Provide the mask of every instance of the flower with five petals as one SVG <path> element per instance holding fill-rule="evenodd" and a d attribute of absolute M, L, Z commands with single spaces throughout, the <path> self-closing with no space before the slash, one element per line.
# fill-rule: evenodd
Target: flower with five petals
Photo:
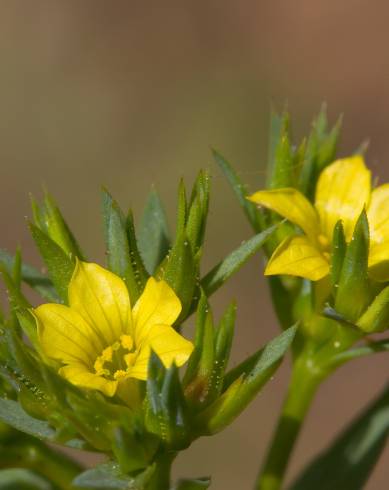
<path fill-rule="evenodd" d="M 148 361 L 153 350 L 158 356 L 167 368 L 174 362 L 178 366 L 184 365 L 193 351 L 193 344 L 176 332 L 172 326 L 181 311 L 181 302 L 166 282 L 149 279 L 141 296 L 132 309 L 127 288 L 122 279 L 111 272 L 96 264 L 78 261 L 68 288 L 69 306 L 58 304 L 44 304 L 33 310 L 37 321 L 39 342 L 43 353 L 50 359 L 62 363 L 58 373 L 75 385 L 86 388 L 98 390 L 109 396 L 113 396 L 121 383 L 130 378 L 147 380 Z"/>

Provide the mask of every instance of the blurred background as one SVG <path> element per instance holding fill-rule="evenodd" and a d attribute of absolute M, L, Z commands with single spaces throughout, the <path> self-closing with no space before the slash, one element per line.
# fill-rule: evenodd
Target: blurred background
<path fill-rule="evenodd" d="M 42 0 L 30 1 L 4 1 L 0 3 L 0 166 L 1 198 L 0 214 L 1 246 L 11 251 L 20 243 L 26 260 L 40 266 L 23 218 L 29 215 L 29 192 L 39 197 L 44 185 L 53 193 L 91 260 L 104 261 L 101 233 L 99 191 L 103 183 L 125 208 L 131 206 L 139 219 L 151 183 L 160 191 L 173 227 L 177 183 L 181 176 L 190 184 L 201 166 L 210 169 L 213 176 L 213 192 L 204 264 L 205 269 L 250 236 L 250 230 L 232 194 L 211 158 L 210 147 L 218 148 L 236 167 L 253 191 L 263 186 L 270 106 L 282 108 L 286 102 L 293 116 L 296 139 L 308 132 L 311 120 L 323 101 L 327 101 L 331 123 L 341 112 L 345 115 L 341 150 L 345 155 L 369 137 L 368 163 L 381 181 L 389 179 L 389 111 L 388 2 L 371 0 L 315 1 L 169 1 L 165 2 Z M 176 476 L 198 477 L 212 474 L 214 490 L 250 489 L 274 426 L 288 378 L 288 362 L 234 426 L 214 438 L 197 442 L 176 461 Z M 357 413 L 367 400 L 377 393 L 388 378 L 388 357 L 378 355 L 347 365 L 321 387 L 299 442 L 289 471 L 289 481 L 310 458 L 329 443 L 337 431 Z M 233 296 L 240 305 L 233 358 L 236 362 L 278 333 L 262 271 L 261 258 L 256 256 L 212 301 L 218 313 Z M 365 488 L 369 490 L 384 490 L 389 476 L 388 450 Z"/>

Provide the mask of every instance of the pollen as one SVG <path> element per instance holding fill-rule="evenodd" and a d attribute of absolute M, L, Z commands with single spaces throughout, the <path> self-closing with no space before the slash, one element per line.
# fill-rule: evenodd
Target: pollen
<path fill-rule="evenodd" d="M 94 364 L 94 369 L 96 374 L 104 377 L 110 380 L 117 380 L 122 379 L 128 375 L 130 369 L 134 364 L 137 358 L 137 354 L 134 349 L 134 341 L 130 335 L 121 335 L 118 341 L 116 341 L 111 345 L 105 348 L 102 352 L 100 356 L 98 356 Z"/>

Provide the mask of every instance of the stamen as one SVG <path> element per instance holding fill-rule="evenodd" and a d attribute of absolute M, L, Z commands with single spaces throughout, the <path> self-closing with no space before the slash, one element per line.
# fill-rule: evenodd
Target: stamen
<path fill-rule="evenodd" d="M 103 376 L 109 379 L 116 379 L 114 380 L 122 379 L 128 375 L 129 368 L 133 366 L 137 356 L 137 354 L 134 350 L 134 341 L 130 335 L 121 335 L 120 340 L 105 348 L 102 352 L 100 356 L 98 356 L 94 364 L 95 373 L 99 376 Z"/>

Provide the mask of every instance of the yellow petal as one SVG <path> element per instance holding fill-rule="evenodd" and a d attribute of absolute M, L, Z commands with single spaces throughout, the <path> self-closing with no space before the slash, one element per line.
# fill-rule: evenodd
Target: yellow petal
<path fill-rule="evenodd" d="M 355 156 L 348 158 L 338 160 L 324 169 L 319 178 L 316 191 L 315 205 L 319 213 L 322 230 L 329 240 L 332 240 L 333 229 L 338 220 L 341 219 L 343 223 L 346 239 L 350 241 L 355 224 L 364 206 L 368 205 L 370 197 L 370 171 L 367 169 L 361 156 Z"/>
<path fill-rule="evenodd" d="M 329 274 L 329 263 L 316 247 L 310 241 L 306 236 L 293 236 L 286 239 L 280 244 L 273 254 L 268 263 L 265 271 L 265 275 L 276 275 L 280 274 L 291 275 L 306 278 L 313 281 L 317 281 Z"/>
<path fill-rule="evenodd" d="M 38 337 L 44 353 L 50 358 L 60 360 L 64 362 L 81 362 L 90 365 L 95 361 L 96 353 L 101 352 L 102 344 L 99 338 L 89 324 L 76 312 L 64 305 L 56 304 L 45 304 L 40 306 L 33 311 L 38 323 Z"/>
<path fill-rule="evenodd" d="M 369 273 L 371 277 L 377 281 L 382 282 L 389 280 L 389 241 L 384 243 L 376 244 L 373 243 L 370 249 L 369 256 Z"/>
<path fill-rule="evenodd" d="M 389 242 L 389 184 L 385 184 L 373 190 L 367 214 L 368 218 L 370 235 L 371 244 L 376 243 Z"/>
<path fill-rule="evenodd" d="M 116 391 L 118 383 L 115 379 L 115 381 L 108 380 L 91 372 L 82 364 L 76 363 L 62 367 L 59 371 L 60 376 L 61 375 L 74 385 L 85 388 L 90 389 L 98 390 L 104 393 L 105 395 L 110 397 L 114 395 Z"/>
<path fill-rule="evenodd" d="M 69 287 L 69 301 L 70 307 L 78 312 L 94 329 L 97 335 L 101 337 L 107 346 L 119 339 L 120 335 L 128 333 L 131 328 L 131 312 L 130 301 L 127 288 L 123 280 L 116 275 L 96 264 L 78 261 L 72 278 Z"/>
<path fill-rule="evenodd" d="M 147 336 L 150 329 L 157 324 L 172 325 L 179 315 L 182 307 L 179 299 L 175 293 L 165 281 L 157 281 L 151 277 L 147 282 L 144 291 L 133 309 L 134 333 L 135 343 L 138 347 L 145 336 Z"/>
<path fill-rule="evenodd" d="M 315 209 L 306 197 L 302 193 L 295 189 L 291 188 L 283 188 L 279 189 L 259 191 L 248 197 L 249 200 L 276 212 L 301 228 L 311 239 L 315 240 L 320 233 L 318 217 Z"/>
<path fill-rule="evenodd" d="M 172 327 L 165 325 L 154 325 L 149 331 L 143 342 L 141 350 L 131 371 L 130 376 L 143 380 L 147 379 L 147 372 L 151 349 L 157 354 L 166 368 L 170 367 L 174 361 L 178 367 L 183 365 L 189 358 L 194 348 L 193 344 L 178 333 Z"/>

